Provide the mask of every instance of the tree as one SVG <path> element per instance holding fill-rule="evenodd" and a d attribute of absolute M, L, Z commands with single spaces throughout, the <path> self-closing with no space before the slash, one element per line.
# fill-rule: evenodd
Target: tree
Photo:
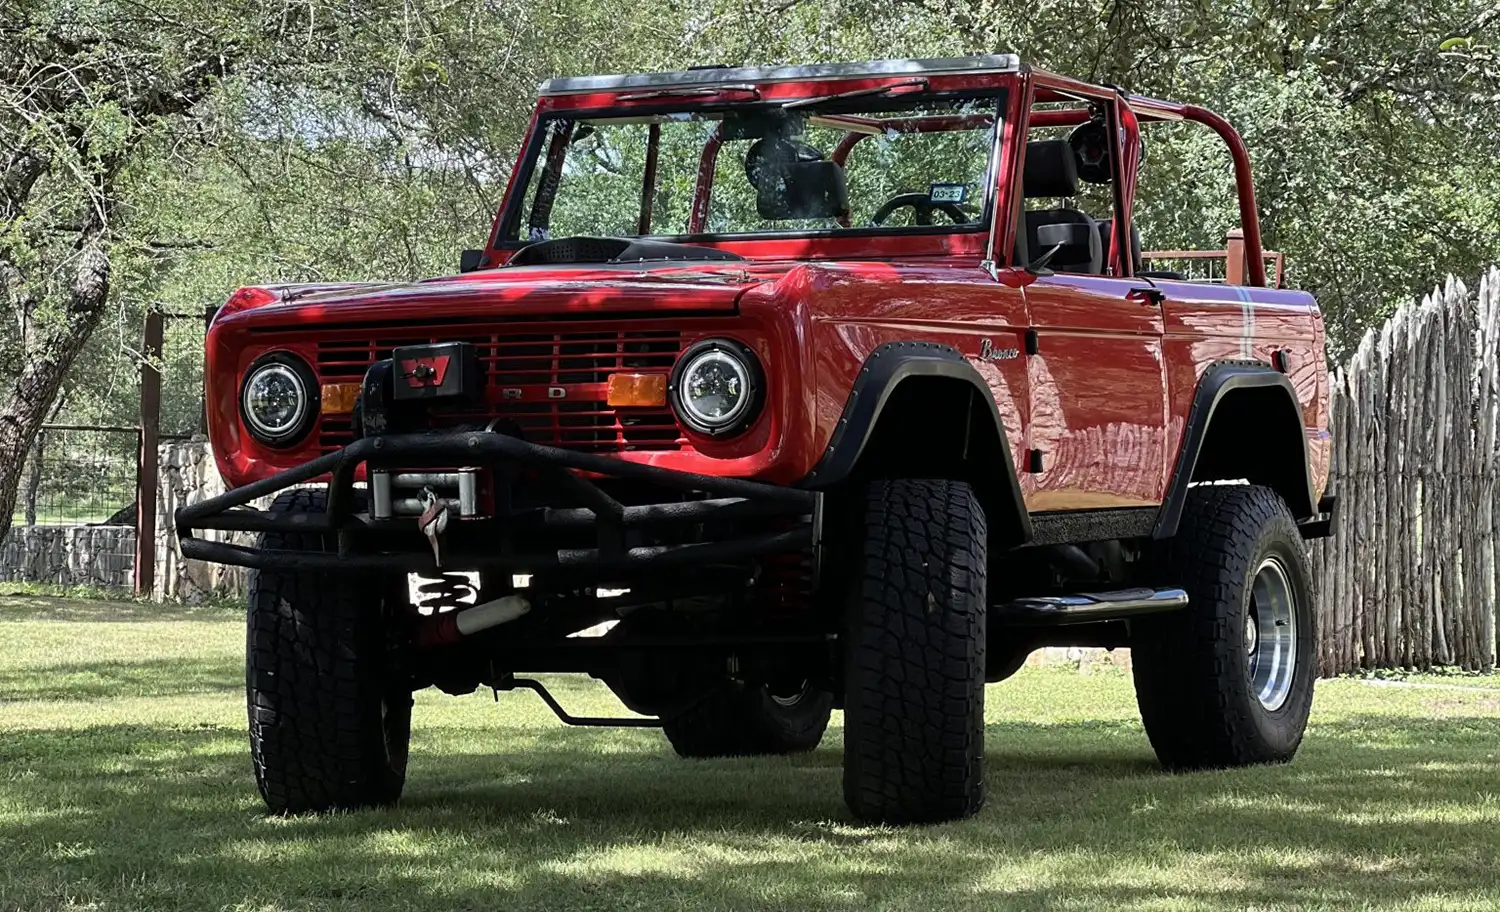
<path fill-rule="evenodd" d="M 166 125 L 187 115 L 229 68 L 231 58 L 222 44 L 164 27 L 163 16 L 147 12 L 116 17 L 111 7 L 80 11 L 49 4 L 8 0 L 0 32 L 7 53 L 0 61 L 0 293 L 13 319 L 12 363 L 18 365 L 0 402 L 0 465 L 19 467 L 75 358 L 106 311 L 110 286 L 112 235 L 122 208 L 122 185 L 137 149 Z M 0 535 L 9 527 L 18 472 L 0 472 Z"/>
<path fill-rule="evenodd" d="M 131 424 L 140 317 L 148 306 L 195 314 L 243 284 L 312 280 L 409 279 L 453 270 L 458 251 L 484 239 L 523 133 L 537 82 L 551 75 L 677 68 L 694 64 L 791 62 L 1009 51 L 1050 69 L 1220 109 L 1245 133 L 1253 156 L 1267 242 L 1288 254 L 1294 282 L 1319 295 L 1336 356 L 1393 306 L 1451 273 L 1471 275 L 1500 254 L 1500 70 L 1494 55 L 1500 12 L 1492 0 L 1374 0 L 1370 2 L 1229 0 L 1037 0 L 1020 8 L 994 0 L 670 0 L 645 6 L 614 0 L 318 0 L 274 5 L 241 0 L 0 0 L 0 302 L 15 328 L 0 335 L 0 534 L 11 514 L 22 454 L 59 388 L 68 389 L 67 418 Z M 1222 144 L 1203 130 L 1157 128 L 1136 212 L 1148 247 L 1218 246 L 1237 217 Z M 192 327 L 184 320 L 170 366 L 190 375 Z M 167 405 L 181 416 L 195 412 L 196 391 L 168 385 Z"/>
<path fill-rule="evenodd" d="M 0 537 L 8 528 L 25 453 L 63 384 L 71 386 L 70 410 L 97 420 L 133 421 L 130 387 L 140 315 L 150 305 L 190 314 L 241 284 L 325 278 L 411 278 L 454 267 L 458 251 L 484 232 L 540 77 L 598 56 L 599 47 L 631 67 L 645 67 L 678 37 L 668 9 L 653 18 L 615 1 L 318 0 L 280 7 L 247 0 L 0 0 L 0 301 L 16 330 L 0 336 Z M 113 317 L 119 330 L 91 340 L 94 330 Z"/>

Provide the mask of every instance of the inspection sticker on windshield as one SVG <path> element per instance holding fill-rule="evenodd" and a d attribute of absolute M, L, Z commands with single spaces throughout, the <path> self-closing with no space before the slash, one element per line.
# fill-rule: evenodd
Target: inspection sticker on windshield
<path fill-rule="evenodd" d="M 933 203 L 962 203 L 966 201 L 968 194 L 968 185 L 961 183 L 932 183 L 930 187 L 929 200 Z"/>

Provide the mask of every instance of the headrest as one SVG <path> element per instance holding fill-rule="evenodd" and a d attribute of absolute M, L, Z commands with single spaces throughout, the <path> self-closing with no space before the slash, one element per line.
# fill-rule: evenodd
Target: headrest
<path fill-rule="evenodd" d="M 744 164 L 747 179 L 752 186 L 758 187 L 762 173 L 772 174 L 795 162 L 823 161 L 827 158 L 815 147 L 798 139 L 786 137 L 778 134 L 756 140 L 747 151 Z"/>
<path fill-rule="evenodd" d="M 1043 198 L 1070 197 L 1077 194 L 1079 184 L 1075 156 L 1071 145 L 1067 139 L 1054 140 L 1035 140 L 1027 143 L 1023 177 L 1023 193 L 1026 198 Z"/>
<path fill-rule="evenodd" d="M 850 207 L 844 169 L 838 163 L 827 161 L 789 162 L 769 174 L 762 174 L 757 186 L 757 210 L 762 219 L 772 220 L 831 219 L 846 216 Z"/>

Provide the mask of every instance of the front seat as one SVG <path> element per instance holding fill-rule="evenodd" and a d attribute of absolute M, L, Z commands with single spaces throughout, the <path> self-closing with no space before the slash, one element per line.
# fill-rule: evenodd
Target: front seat
<path fill-rule="evenodd" d="M 1032 210 L 1024 212 L 1024 251 L 1019 242 L 1017 261 L 1035 261 L 1060 241 L 1065 241 L 1047 264 L 1054 271 L 1102 275 L 1104 258 L 1097 221 L 1086 213 L 1073 208 L 1061 207 L 1056 209 Z M 1069 198 L 1076 196 L 1079 185 L 1073 148 L 1066 139 L 1053 140 L 1034 140 L 1027 143 L 1023 177 L 1023 194 L 1026 199 Z M 1079 230 L 1045 232 L 1047 244 L 1039 234 L 1040 228 L 1050 225 L 1077 225 Z"/>

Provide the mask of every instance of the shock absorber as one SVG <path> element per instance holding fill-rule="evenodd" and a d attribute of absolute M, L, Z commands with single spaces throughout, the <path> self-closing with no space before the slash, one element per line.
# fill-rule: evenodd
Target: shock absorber
<path fill-rule="evenodd" d="M 463 573 L 444 573 L 438 578 L 424 581 L 418 588 L 418 594 L 426 596 L 419 601 L 417 610 L 422 616 L 417 625 L 415 643 L 420 649 L 456 643 L 464 637 L 516 619 L 531 611 L 530 601 L 517 593 L 477 603 L 479 592 L 473 576 Z"/>
<path fill-rule="evenodd" d="M 762 559 L 762 574 L 758 589 L 758 601 L 764 610 L 780 615 L 800 614 L 808 608 L 815 584 L 813 555 L 810 549 L 806 550 L 769 555 Z"/>

